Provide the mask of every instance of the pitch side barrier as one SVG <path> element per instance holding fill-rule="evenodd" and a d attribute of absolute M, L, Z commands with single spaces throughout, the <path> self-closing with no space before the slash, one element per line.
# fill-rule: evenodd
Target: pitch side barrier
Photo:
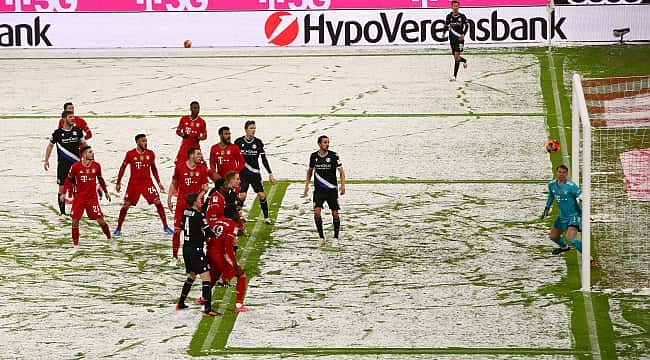
<path fill-rule="evenodd" d="M 404 8 L 345 9 L 372 1 L 346 0 L 270 0 L 242 1 L 238 10 L 215 8 L 219 4 L 232 2 L 201 0 L 149 0 L 0 0 L 0 48 L 97 48 L 182 47 L 185 40 L 191 40 L 194 47 L 256 47 L 301 46 L 336 47 L 382 45 L 418 45 L 423 47 L 444 44 L 448 41 L 444 29 L 444 20 L 450 9 L 432 6 L 429 0 L 404 0 L 384 1 L 380 4 L 401 4 Z M 539 5 L 540 0 L 518 0 L 521 6 L 462 7 L 469 20 L 466 44 L 505 44 L 509 46 L 577 42 L 597 43 L 619 41 L 613 34 L 616 29 L 630 29 L 625 35 L 625 41 L 647 42 L 650 38 L 650 7 L 649 0 L 600 0 L 558 0 L 564 2 L 553 7 Z M 473 1 L 477 4 L 500 4 L 501 0 Z M 248 8 L 261 5 L 262 9 L 252 10 Z M 281 5 L 288 9 L 277 9 Z"/>

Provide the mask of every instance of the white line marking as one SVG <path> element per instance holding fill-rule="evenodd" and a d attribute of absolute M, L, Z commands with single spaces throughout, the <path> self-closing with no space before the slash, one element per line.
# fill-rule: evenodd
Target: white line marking
<path fill-rule="evenodd" d="M 253 229 L 239 260 L 240 264 L 244 267 L 251 250 L 254 246 L 259 231 L 263 223 L 263 220 L 258 218 Z M 201 347 L 201 352 L 205 352 L 209 350 L 222 320 L 223 315 L 221 316 L 215 317 Z M 225 315 L 226 307 L 231 301 L 236 288 L 227 288 L 222 299 L 217 311 Z M 277 186 L 272 186 L 272 187 L 267 197 L 267 202 L 271 203 L 275 194 Z"/>
<path fill-rule="evenodd" d="M 564 164 L 569 165 L 570 161 L 567 148 L 568 146 L 567 137 L 565 132 L 557 80 L 553 57 L 550 50 L 548 54 L 549 67 L 551 76 L 555 109 L 560 137 L 562 156 Z M 601 355 L 598 338 L 594 312 L 590 292 L 582 291 L 583 296 L 587 326 L 593 359 L 596 360 L 601 360 Z M 580 270 L 580 256 L 577 256 L 578 260 L 579 268 Z"/>

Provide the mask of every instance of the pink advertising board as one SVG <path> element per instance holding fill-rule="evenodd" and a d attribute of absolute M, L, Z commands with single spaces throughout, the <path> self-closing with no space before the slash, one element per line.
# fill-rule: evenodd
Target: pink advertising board
<path fill-rule="evenodd" d="M 451 1 L 447 0 L 307 0 L 0 0 L 0 13 L 41 12 L 158 12 L 181 11 L 253 11 L 276 10 L 332 10 L 355 9 L 408 9 L 449 8 Z M 479 7 L 545 6 L 549 0 L 461 0 L 461 6 L 465 8 Z"/>

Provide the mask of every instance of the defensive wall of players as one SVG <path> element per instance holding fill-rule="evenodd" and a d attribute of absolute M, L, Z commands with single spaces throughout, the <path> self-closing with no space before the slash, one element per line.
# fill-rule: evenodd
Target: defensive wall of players
<path fill-rule="evenodd" d="M 242 0 L 236 1 L 196 0 L 0 0 L 0 48 L 108 48 L 183 47 L 185 40 L 191 40 L 193 47 L 235 47 L 407 45 L 429 46 L 447 43 L 443 20 L 449 11 L 449 0 Z M 556 0 L 554 6 L 549 6 L 547 0 L 461 0 L 461 10 L 471 20 L 466 44 L 519 45 L 578 42 L 583 43 L 598 43 L 618 41 L 613 33 L 615 29 L 629 28 L 625 41 L 650 41 L 650 27 L 646 25 L 650 15 L 650 0 Z"/>

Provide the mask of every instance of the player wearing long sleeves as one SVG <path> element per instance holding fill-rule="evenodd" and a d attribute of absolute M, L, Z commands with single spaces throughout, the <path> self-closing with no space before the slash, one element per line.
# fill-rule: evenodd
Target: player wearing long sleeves
<path fill-rule="evenodd" d="M 448 35 L 453 56 L 454 56 L 454 72 L 453 77 L 449 80 L 456 81 L 460 63 L 463 63 L 464 68 L 467 68 L 467 63 L 466 59 L 460 56 L 460 53 L 464 51 L 464 39 L 469 25 L 466 16 L 459 12 L 459 2 L 456 0 L 452 0 L 452 11 L 447 15 L 445 23 L 445 29 L 450 33 Z"/>
<path fill-rule="evenodd" d="M 545 208 L 541 218 L 546 218 L 555 199 L 559 209 L 559 214 L 554 223 L 550 233 L 550 239 L 560 246 L 553 250 L 553 254 L 559 254 L 570 249 L 561 235 L 566 231 L 566 237 L 580 253 L 582 250 L 582 242 L 576 238 L 578 232 L 581 231 L 582 211 L 578 201 L 581 194 L 580 188 L 573 182 L 567 179 L 568 169 L 565 165 L 561 165 L 556 168 L 556 179 L 552 180 L 548 185 L 548 194 Z"/>
<path fill-rule="evenodd" d="M 182 162 L 187 160 L 187 149 L 194 148 L 200 149 L 200 141 L 207 139 L 207 130 L 205 120 L 199 116 L 200 106 L 196 100 L 190 103 L 190 115 L 182 116 L 176 129 L 176 134 L 183 139 L 175 161 L 176 162 Z"/>
<path fill-rule="evenodd" d="M 267 224 L 271 223 L 269 216 L 268 206 L 262 183 L 261 169 L 259 163 L 259 157 L 268 174 L 270 183 L 275 186 L 276 181 L 266 156 L 263 143 L 260 139 L 255 137 L 256 127 L 255 121 L 250 120 L 245 122 L 244 128 L 245 130 L 245 135 L 235 140 L 235 144 L 239 147 L 242 154 L 245 160 L 245 164 L 240 173 L 240 177 L 241 181 L 239 197 L 242 206 L 246 199 L 249 186 L 251 185 L 260 202 L 260 206 Z"/>
<path fill-rule="evenodd" d="M 129 166 L 130 172 L 130 177 L 124 199 L 124 203 L 119 214 L 118 223 L 113 235 L 117 236 L 121 235 L 121 229 L 127 213 L 130 206 L 136 206 L 141 195 L 149 205 L 154 204 L 163 226 L 163 231 L 169 235 L 173 234 L 173 230 L 168 227 L 165 211 L 160 199 L 158 190 L 152 181 L 152 174 L 161 192 L 165 189 L 160 179 L 155 160 L 155 153 L 151 150 L 147 148 L 147 138 L 145 134 L 139 134 L 135 136 L 136 148 L 127 152 L 118 173 L 116 185 L 116 190 L 119 194 L 121 190 L 121 182 L 127 166 Z"/>
<path fill-rule="evenodd" d="M 89 126 L 86 121 L 82 118 L 78 116 L 74 116 L 74 126 L 76 126 L 83 130 L 85 140 L 91 139 L 93 135 L 91 130 Z M 68 111 L 74 114 L 74 106 L 72 102 L 68 102 L 64 104 L 64 111 Z M 63 117 L 59 120 L 58 127 L 60 128 L 64 126 L 65 119 Z"/>
<path fill-rule="evenodd" d="M 184 236 L 183 255 L 187 277 L 183 285 L 180 297 L 176 306 L 177 311 L 188 307 L 185 302 L 192 285 L 198 274 L 202 281 L 202 296 L 204 300 L 205 298 L 203 316 L 210 317 L 220 315 L 220 314 L 212 310 L 211 303 L 212 285 L 211 287 L 210 268 L 204 250 L 204 242 L 207 237 L 215 237 L 214 233 L 206 221 L 201 211 L 201 202 L 200 195 L 194 192 L 186 195 L 184 202 L 190 206 L 183 210 L 182 217 L 182 225 Z"/>
<path fill-rule="evenodd" d="M 337 247 L 340 227 L 340 218 L 339 214 L 340 206 L 338 200 L 339 191 L 341 195 L 345 195 L 345 173 L 338 155 L 334 152 L 329 150 L 329 138 L 322 134 L 318 139 L 319 150 L 310 155 L 309 166 L 307 173 L 303 197 L 307 196 L 312 175 L 314 176 L 314 190 L 313 195 L 314 219 L 319 236 L 319 246 L 325 246 L 325 237 L 323 231 L 323 223 L 321 215 L 321 210 L 325 201 L 328 205 L 332 213 L 334 232 L 334 237 L 332 241 L 332 245 Z M 340 188 L 337 187 L 337 179 L 336 174 L 338 170 L 340 177 Z"/>
<path fill-rule="evenodd" d="M 79 221 L 85 210 L 87 217 L 91 220 L 96 220 L 108 240 L 111 240 L 111 235 L 108 224 L 105 221 L 100 207 L 96 189 L 98 184 L 106 194 L 108 201 L 111 200 L 103 178 L 100 164 L 94 161 L 94 152 L 90 146 L 86 145 L 81 150 L 82 160 L 72 165 L 65 181 L 64 188 L 65 192 L 74 192 L 74 197 L 70 214 L 72 222 L 72 227 L 73 253 L 78 250 L 79 242 Z M 112 240 L 109 244 L 115 249 L 116 243 Z"/>

